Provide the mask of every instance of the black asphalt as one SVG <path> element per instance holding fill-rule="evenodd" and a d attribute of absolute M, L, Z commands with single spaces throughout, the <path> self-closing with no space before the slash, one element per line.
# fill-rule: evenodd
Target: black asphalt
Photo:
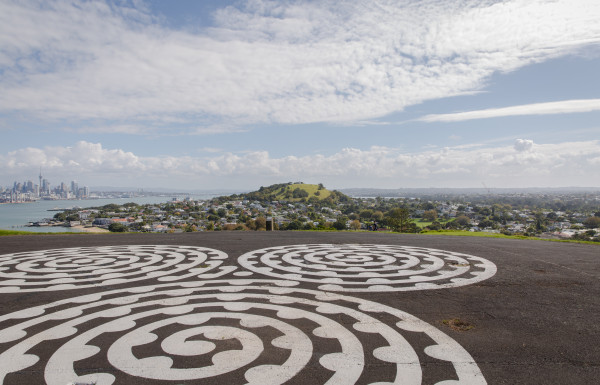
<path fill-rule="evenodd" d="M 175 234 L 112 234 L 9 236 L 0 238 L 0 254 L 65 248 L 116 245 L 187 245 L 217 249 L 229 255 L 226 263 L 236 266 L 239 255 L 267 247 L 303 244 L 374 244 L 412 246 L 445 250 L 482 257 L 496 264 L 497 274 L 488 279 L 469 286 L 419 291 L 367 293 L 361 292 L 342 294 L 383 304 L 410 314 L 437 328 L 459 344 L 471 355 L 489 384 L 600 384 L 600 246 L 583 244 L 488 238 L 398 234 L 341 232 L 207 232 Z M 71 297 L 128 287 L 157 284 L 151 280 L 84 289 L 0 294 L 0 316 Z M 44 364 L 61 343 L 57 343 L 31 354 L 40 355 L 40 362 L 31 368 L 6 376 L 4 383 L 34 383 L 40 381 Z M 388 370 L 369 365 L 368 361 L 360 382 L 368 383 L 379 379 L 378 370 Z M 473 326 L 469 331 L 457 331 L 445 325 L 443 321 L 457 318 Z M 434 360 L 423 359 L 420 365 L 434 368 L 423 379 L 424 384 L 438 381 Z M 328 379 L 321 374 L 311 376 L 308 372 L 292 383 L 321 383 Z M 134 377 L 117 377 L 117 383 L 151 383 Z M 101 370 L 109 364 L 99 358 L 95 368 L 79 368 L 87 373 Z M 204 381 L 170 381 L 169 384 L 218 383 L 208 379 Z M 223 277 L 231 281 L 244 278 L 230 274 Z M 316 286 L 303 282 L 300 287 L 316 290 Z M 0 352 L 12 345 L 8 342 L 0 345 Z"/>

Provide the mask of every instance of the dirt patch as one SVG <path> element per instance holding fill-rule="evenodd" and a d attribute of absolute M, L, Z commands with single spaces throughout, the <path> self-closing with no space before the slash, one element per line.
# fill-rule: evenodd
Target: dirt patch
<path fill-rule="evenodd" d="M 459 331 L 466 331 L 470 330 L 474 328 L 474 325 L 466 321 L 456 318 L 452 319 L 443 320 L 442 323 L 447 326 L 454 330 Z"/>

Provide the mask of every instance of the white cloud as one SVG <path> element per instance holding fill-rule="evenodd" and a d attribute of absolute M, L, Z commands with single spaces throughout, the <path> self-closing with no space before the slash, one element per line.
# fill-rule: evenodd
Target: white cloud
<path fill-rule="evenodd" d="M 519 152 L 528 151 L 532 149 L 534 144 L 533 140 L 517 139 L 515 142 L 514 146 L 515 150 Z"/>
<path fill-rule="evenodd" d="M 412 2 L 385 0 L 368 2 L 350 1 L 302 1 L 284 2 L 264 0 L 246 1 L 243 6 L 222 8 L 215 16 L 217 24 L 212 28 L 196 32 L 169 29 L 147 14 L 144 7 L 137 9 L 92 0 L 81 3 L 62 0 L 48 2 L 7 0 L 0 3 L 0 112 L 35 115 L 40 119 L 65 119 L 71 121 L 119 121 L 115 129 L 135 132 L 131 124 L 157 129 L 148 122 L 161 126 L 193 125 L 192 129 L 262 122 L 288 123 L 361 121 L 376 118 L 426 100 L 473 92 L 480 89 L 491 74 L 497 71 L 510 71 L 528 64 L 567 54 L 600 42 L 600 2 L 593 0 L 517 0 L 476 2 L 467 0 Z"/>
<path fill-rule="evenodd" d="M 546 115 L 572 113 L 580 113 L 585 112 L 600 111 L 600 99 L 588 99 L 584 100 L 571 100 L 555 102 L 538 103 L 500 108 L 445 114 L 437 114 L 427 115 L 417 120 L 428 122 L 450 122 L 501 117 L 528 115 Z"/>
<path fill-rule="evenodd" d="M 182 188 L 208 189 L 213 188 L 245 188 L 249 186 L 294 180 L 312 181 L 345 187 L 466 187 L 479 186 L 482 180 L 489 186 L 516 187 L 539 186 L 598 186 L 597 169 L 600 156 L 600 141 L 570 142 L 554 144 L 535 144 L 530 140 L 519 139 L 513 146 L 484 147 L 480 146 L 447 148 L 408 153 L 394 148 L 374 147 L 366 150 L 347 148 L 328 156 L 320 155 L 272 157 L 267 151 L 255 151 L 242 154 L 212 153 L 205 157 L 144 157 L 118 149 L 106 149 L 100 143 L 79 142 L 70 147 L 27 148 L 0 155 L 5 177 L 20 178 L 24 175 L 36 175 L 41 165 L 45 175 L 52 175 L 57 179 L 67 175 L 91 185 L 105 183 L 149 187 L 168 184 Z"/>

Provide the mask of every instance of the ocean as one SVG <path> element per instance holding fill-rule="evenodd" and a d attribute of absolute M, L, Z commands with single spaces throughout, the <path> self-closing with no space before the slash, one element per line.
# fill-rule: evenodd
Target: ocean
<path fill-rule="evenodd" d="M 57 200 L 53 201 L 41 200 L 36 202 L 26 203 L 0 204 L 0 229 L 9 230 L 40 232 L 76 232 L 80 230 L 64 227 L 53 227 L 49 226 L 39 227 L 27 227 L 28 222 L 32 222 L 39 221 L 45 218 L 51 218 L 55 215 L 57 211 L 48 211 L 56 209 L 69 209 L 75 207 L 79 207 L 84 208 L 101 206 L 114 203 L 117 204 L 124 204 L 130 202 L 138 204 L 146 204 L 165 203 L 172 200 L 172 197 L 162 196 L 151 196 L 149 197 L 102 199 L 72 200 Z M 213 198 L 214 195 L 190 196 L 190 198 L 196 200 L 201 199 L 201 200 Z"/>

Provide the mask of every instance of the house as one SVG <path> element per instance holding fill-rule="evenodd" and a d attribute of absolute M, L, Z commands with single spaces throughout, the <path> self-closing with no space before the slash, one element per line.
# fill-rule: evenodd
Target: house
<path fill-rule="evenodd" d="M 114 222 L 112 220 L 111 218 L 97 218 L 93 221 L 92 225 L 95 226 L 107 226 Z"/>
<path fill-rule="evenodd" d="M 155 232 L 164 233 L 168 231 L 168 227 L 164 225 L 160 224 L 156 224 L 158 225 L 152 225 L 152 231 Z"/>

